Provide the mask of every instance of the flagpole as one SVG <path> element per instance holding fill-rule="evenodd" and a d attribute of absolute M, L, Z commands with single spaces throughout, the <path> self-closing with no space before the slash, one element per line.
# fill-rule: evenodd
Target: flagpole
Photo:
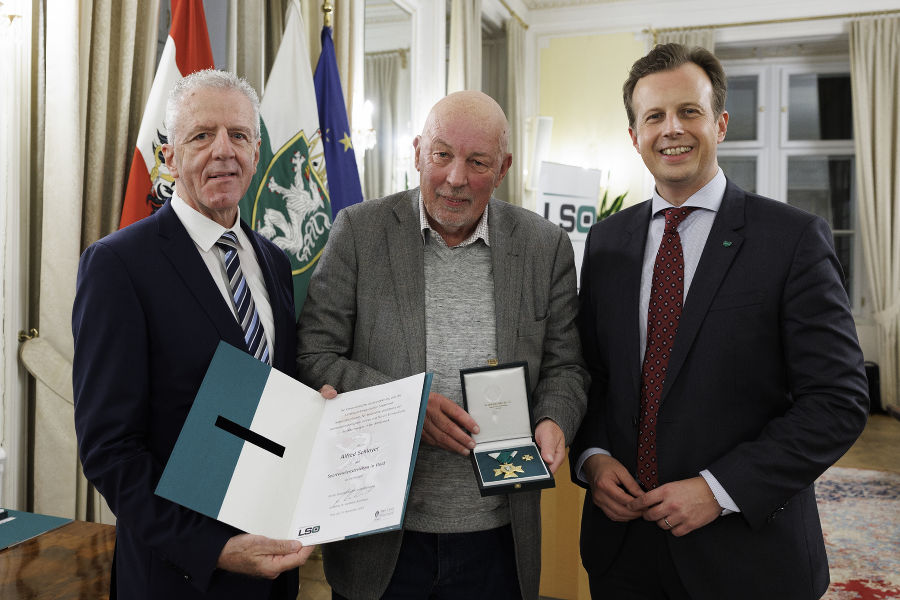
<path fill-rule="evenodd" d="M 322 10 L 324 14 L 324 27 L 332 27 L 332 15 L 334 8 L 332 4 L 329 0 L 325 0 L 322 6 Z"/>
<path fill-rule="evenodd" d="M 324 0 L 321 6 L 324 16 L 324 26 L 321 33 L 322 50 L 315 70 L 314 79 L 320 128 L 323 144 L 323 152 L 328 174 L 329 204 L 334 218 L 342 208 L 362 201 L 363 197 L 351 132 L 338 69 L 332 30 L 333 15 L 335 2 L 331 0 Z"/>

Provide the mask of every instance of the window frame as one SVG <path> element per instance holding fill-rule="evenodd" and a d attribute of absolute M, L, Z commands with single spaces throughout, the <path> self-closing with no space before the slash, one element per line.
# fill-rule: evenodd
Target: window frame
<path fill-rule="evenodd" d="M 856 161 L 855 140 L 788 140 L 790 76 L 798 74 L 850 74 L 849 54 L 840 56 L 817 56 L 748 58 L 723 61 L 727 77 L 757 76 L 757 139 L 729 142 L 727 136 L 717 149 L 721 157 L 756 157 L 756 188 L 758 194 L 786 202 L 788 195 L 788 157 L 810 156 L 849 155 Z M 852 172 L 850 205 L 852 229 L 833 230 L 835 235 L 852 235 L 850 300 L 854 316 L 863 317 L 869 314 L 867 298 L 869 291 L 868 279 L 862 255 L 863 249 L 859 227 L 856 173 L 854 168 Z"/>

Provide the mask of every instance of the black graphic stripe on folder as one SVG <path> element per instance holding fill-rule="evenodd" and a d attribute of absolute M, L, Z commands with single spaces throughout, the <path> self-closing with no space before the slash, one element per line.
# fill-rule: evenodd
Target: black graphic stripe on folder
<path fill-rule="evenodd" d="M 275 455 L 282 459 L 286 448 L 285 447 L 251 430 L 220 415 L 216 419 L 215 426 L 227 432 Z"/>

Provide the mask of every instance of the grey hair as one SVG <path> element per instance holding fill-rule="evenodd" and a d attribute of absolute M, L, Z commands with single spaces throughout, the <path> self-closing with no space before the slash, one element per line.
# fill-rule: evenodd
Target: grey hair
<path fill-rule="evenodd" d="M 253 87 L 243 78 L 231 72 L 212 69 L 206 69 L 189 74 L 176 82 L 169 94 L 166 106 L 165 121 L 168 133 L 168 143 L 175 145 L 175 134 L 180 124 L 180 115 L 184 98 L 192 91 L 203 88 L 213 88 L 225 90 L 235 90 L 241 92 L 250 102 L 254 112 L 255 134 L 256 139 L 261 138 L 259 98 Z"/>

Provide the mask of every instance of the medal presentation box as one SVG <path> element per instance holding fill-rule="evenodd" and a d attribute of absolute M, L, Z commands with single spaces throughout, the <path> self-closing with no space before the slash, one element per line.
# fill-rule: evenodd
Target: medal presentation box
<path fill-rule="evenodd" d="M 482 496 L 553 487 L 556 483 L 541 457 L 532 433 L 527 366 L 526 362 L 460 370 L 464 407 L 478 424 L 481 432 L 472 436 L 477 445 L 470 455 Z"/>

